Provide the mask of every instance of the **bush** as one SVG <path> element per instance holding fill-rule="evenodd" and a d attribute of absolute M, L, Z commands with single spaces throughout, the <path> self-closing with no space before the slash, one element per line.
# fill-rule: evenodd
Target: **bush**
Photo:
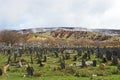
<path fill-rule="evenodd" d="M 119 74 L 120 73 L 117 69 L 113 68 L 115 69 L 111 69 L 111 73 L 114 74 Z"/>
<path fill-rule="evenodd" d="M 71 75 L 75 74 L 76 70 L 72 67 L 66 67 L 65 72 L 66 73 L 73 74 Z"/>
<path fill-rule="evenodd" d="M 91 71 L 87 70 L 80 70 L 79 73 L 81 77 L 90 77 L 91 75 Z"/>
<path fill-rule="evenodd" d="M 97 70 L 99 71 L 95 71 L 95 74 L 98 76 L 105 76 L 106 75 L 105 71 L 101 70 Z"/>
<path fill-rule="evenodd" d="M 76 77 L 80 77 L 80 76 L 79 72 L 77 72 L 73 75 Z"/>

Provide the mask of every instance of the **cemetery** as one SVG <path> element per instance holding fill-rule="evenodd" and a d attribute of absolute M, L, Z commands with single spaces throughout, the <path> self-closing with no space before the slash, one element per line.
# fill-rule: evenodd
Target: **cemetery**
<path fill-rule="evenodd" d="M 12 36 L 10 37 L 6 37 L 9 38 L 5 41 L 4 39 L 3 41 L 1 40 L 6 38 L 1 38 L 0 49 L 0 80 L 46 80 L 50 79 L 48 80 L 119 80 L 120 78 L 120 50 L 119 46 L 112 46 L 114 47 L 108 46 L 104 47 L 97 44 L 95 45 L 86 44 L 88 45 L 75 45 L 68 46 L 65 42 L 63 43 L 61 39 L 56 39 L 52 41 L 48 38 L 45 42 L 37 41 L 39 42 L 33 42 L 28 40 L 29 38 L 25 40 L 24 40 L 21 38 L 18 40 L 14 41 L 15 35 L 10 35 L 10 32 L 9 34 L 6 34 Z M 28 37 L 28 34 L 16 34 L 20 36 L 21 36 L 25 39 L 25 36 Z M 35 37 L 39 35 L 40 34 L 34 34 Z M 69 42 L 69 45 L 70 45 L 71 42 Z M 49 40 L 50 42 L 46 42 Z M 22 40 L 22 42 L 20 41 L 19 40 Z M 82 44 L 84 42 L 80 43 Z"/>
<path fill-rule="evenodd" d="M 12 48 L 7 48 L 5 47 L 0 49 L 0 72 L 0 78 L 3 79 L 5 78 L 7 80 L 14 80 L 18 78 L 20 79 L 31 80 L 33 79 L 34 80 L 34 78 L 42 80 L 47 80 L 50 76 L 53 77 L 52 76 L 56 78 L 61 76 L 62 77 L 73 77 L 73 79 L 77 80 L 81 79 L 84 80 L 110 80 L 112 79 L 106 77 L 112 76 L 113 80 L 116 80 L 116 76 L 114 79 L 114 76 L 118 75 L 119 77 L 120 73 L 120 63 L 119 48 L 103 48 L 105 49 L 97 48 L 90 48 L 76 47 L 72 48 L 68 47 L 60 48 L 46 48 L 34 46 L 35 47 L 30 47 L 22 48 L 24 47 Z M 61 79 L 64 80 L 64 79 L 65 78 Z M 71 80 L 73 80 L 72 79 L 68 79 Z M 90 51 L 92 50 L 93 52 Z M 106 53 L 101 53 L 104 52 Z M 52 78 L 50 79 L 53 80 Z"/>

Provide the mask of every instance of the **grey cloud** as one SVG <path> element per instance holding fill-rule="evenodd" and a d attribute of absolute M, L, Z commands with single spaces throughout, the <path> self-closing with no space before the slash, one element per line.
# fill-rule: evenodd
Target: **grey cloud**
<path fill-rule="evenodd" d="M 72 26 L 94 28 L 111 28 L 111 26 L 114 28 L 119 28 L 119 23 L 120 17 L 118 13 L 120 13 L 118 6 L 119 7 L 120 7 L 119 5 L 120 1 L 118 0 L 0 0 L 0 29 L 7 28 L 18 29 L 22 28 L 39 27 L 52 27 L 57 26 L 55 27 L 64 26 Z M 115 26 L 115 27 L 112 26 L 116 25 Z"/>

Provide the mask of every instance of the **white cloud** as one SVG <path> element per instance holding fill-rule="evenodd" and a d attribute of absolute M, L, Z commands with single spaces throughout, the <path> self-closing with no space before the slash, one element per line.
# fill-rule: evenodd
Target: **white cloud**
<path fill-rule="evenodd" d="M 52 27 L 71 26 L 81 27 L 96 28 L 113 28 L 120 29 L 120 22 L 119 24 L 120 18 L 120 9 L 119 11 L 120 4 L 119 6 L 120 2 L 119 0 L 0 0 L 0 29 L 19 29 L 23 28 L 40 27 Z"/>

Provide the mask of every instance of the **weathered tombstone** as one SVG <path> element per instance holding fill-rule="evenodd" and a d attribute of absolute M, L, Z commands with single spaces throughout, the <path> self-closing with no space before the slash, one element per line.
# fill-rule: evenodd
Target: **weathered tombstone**
<path fill-rule="evenodd" d="M 59 57 L 57 52 L 54 52 L 55 56 L 55 57 Z"/>
<path fill-rule="evenodd" d="M 27 71 L 27 75 L 29 76 L 33 76 L 33 74 L 34 70 L 32 66 L 28 65 L 26 69 Z"/>
<path fill-rule="evenodd" d="M 45 54 L 43 61 L 44 62 L 48 61 L 47 60 L 47 58 Z"/>
<path fill-rule="evenodd" d="M 14 61 L 16 61 L 17 55 L 16 51 L 15 53 L 14 51 Z"/>
<path fill-rule="evenodd" d="M 82 67 L 85 67 L 86 65 L 85 61 L 86 60 L 82 59 Z"/>
<path fill-rule="evenodd" d="M 94 49 L 92 47 L 91 52 L 93 55 L 94 53 Z"/>
<path fill-rule="evenodd" d="M 22 57 L 23 51 L 23 49 L 21 48 L 18 49 L 19 57 Z"/>
<path fill-rule="evenodd" d="M 118 57 L 117 56 L 113 56 L 112 64 L 115 65 L 119 64 L 118 63 Z"/>
<path fill-rule="evenodd" d="M 22 67 L 23 66 L 21 60 L 19 60 L 18 65 L 20 67 Z"/>
<path fill-rule="evenodd" d="M 96 57 L 99 58 L 99 55 L 100 51 L 99 47 L 97 47 L 96 52 Z"/>
<path fill-rule="evenodd" d="M 87 59 L 87 53 L 84 53 L 83 57 L 81 58 L 86 59 Z"/>
<path fill-rule="evenodd" d="M 95 60 L 93 60 L 93 67 L 96 67 L 97 61 Z"/>
<path fill-rule="evenodd" d="M 60 63 L 61 69 L 65 69 L 65 63 L 64 59 L 60 58 Z"/>
<path fill-rule="evenodd" d="M 9 48 L 7 51 L 7 54 L 11 54 L 11 50 Z"/>
<path fill-rule="evenodd" d="M 3 74 L 2 71 L 1 67 L 0 70 L 0 76 Z"/>
<path fill-rule="evenodd" d="M 41 59 L 38 59 L 38 62 L 39 66 L 43 66 Z"/>
<path fill-rule="evenodd" d="M 117 49 L 118 57 L 120 60 L 120 49 L 119 48 Z"/>
<path fill-rule="evenodd" d="M 66 60 L 70 59 L 70 53 L 65 53 L 65 58 Z"/>
<path fill-rule="evenodd" d="M 7 64 L 10 64 L 11 60 L 11 55 L 9 55 L 7 62 Z"/>
<path fill-rule="evenodd" d="M 118 56 L 118 54 L 116 50 L 113 50 L 113 56 Z"/>
<path fill-rule="evenodd" d="M 77 53 L 78 56 L 81 56 L 82 54 L 82 50 L 78 50 Z"/>
<path fill-rule="evenodd" d="M 102 63 L 106 63 L 107 61 L 108 60 L 104 57 L 102 60 Z"/>
<path fill-rule="evenodd" d="M 76 61 L 77 59 L 77 55 L 74 55 L 73 57 L 73 61 Z"/>
<path fill-rule="evenodd" d="M 112 60 L 112 53 L 111 52 L 107 50 L 106 52 L 106 56 L 107 60 Z"/>
<path fill-rule="evenodd" d="M 7 64 L 7 65 L 3 67 L 3 73 L 4 75 L 7 71 L 10 65 L 11 64 Z"/>
<path fill-rule="evenodd" d="M 32 48 L 29 48 L 29 51 L 31 62 L 33 65 L 33 59 L 32 52 Z"/>
<path fill-rule="evenodd" d="M 87 54 L 88 59 L 91 59 L 90 55 L 90 51 L 88 49 Z"/>
<path fill-rule="evenodd" d="M 120 70 L 120 63 L 117 67 L 118 70 Z"/>

